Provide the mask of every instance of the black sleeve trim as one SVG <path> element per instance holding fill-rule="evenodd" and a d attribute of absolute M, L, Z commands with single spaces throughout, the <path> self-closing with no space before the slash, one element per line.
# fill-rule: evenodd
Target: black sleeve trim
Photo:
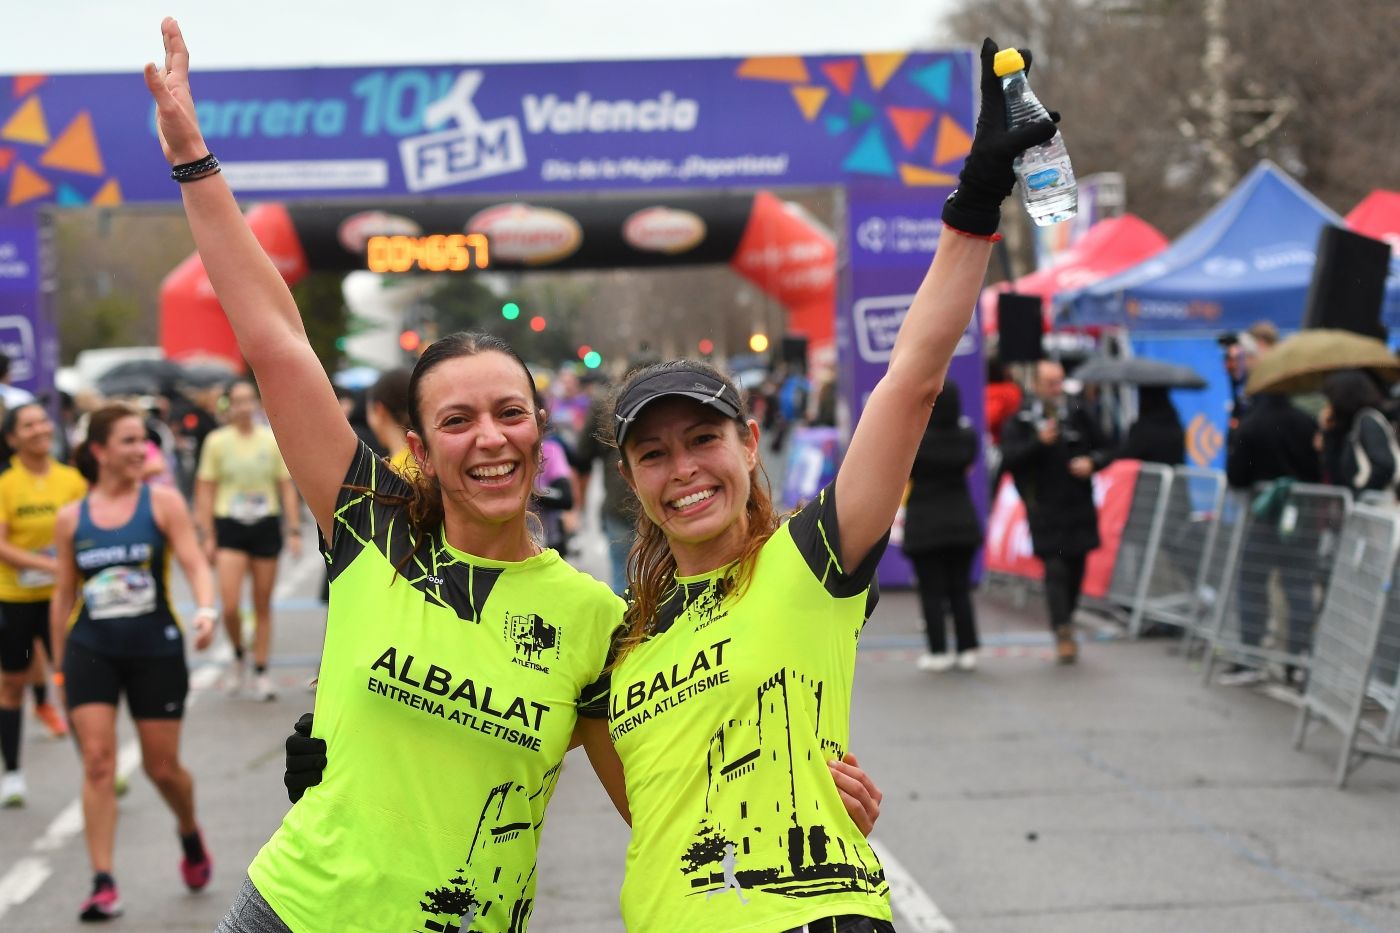
<path fill-rule="evenodd" d="M 605 666 L 599 677 L 581 691 L 577 704 L 577 711 L 580 716 L 592 719 L 607 719 L 609 715 L 609 706 L 612 666 L 618 655 L 622 640 L 626 634 L 626 626 L 620 626 L 613 632 Z"/>
<path fill-rule="evenodd" d="M 412 493 L 412 487 L 396 473 L 361 440 L 337 497 L 332 528 L 332 538 L 327 553 L 331 580 L 360 553 L 367 543 L 382 533 L 390 520 L 390 510 L 396 508 L 376 501 L 376 495 L 408 498 Z"/>
<path fill-rule="evenodd" d="M 845 598 L 855 596 L 870 588 L 875 578 L 877 567 L 889 542 L 889 530 L 848 574 L 840 565 L 841 548 L 833 482 L 822 489 L 817 496 L 789 520 L 789 532 L 811 571 L 834 598 Z"/>

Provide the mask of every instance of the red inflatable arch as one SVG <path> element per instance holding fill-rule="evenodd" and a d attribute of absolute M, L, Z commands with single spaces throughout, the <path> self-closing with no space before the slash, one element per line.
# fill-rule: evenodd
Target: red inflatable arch
<path fill-rule="evenodd" d="M 436 257 L 446 257 L 449 242 L 458 268 L 473 261 L 465 242 L 489 242 L 490 267 L 495 270 L 648 267 L 728 262 L 734 270 L 787 309 L 787 334 L 805 337 L 812 351 L 828 347 L 834 339 L 836 284 L 836 246 L 833 236 L 798 208 L 763 190 L 753 195 L 687 195 L 664 198 L 469 200 L 359 204 L 311 205 L 262 204 L 249 211 L 248 220 L 256 238 L 290 286 L 314 269 L 351 271 L 366 268 L 371 237 L 394 237 L 406 243 L 432 245 Z M 171 359 L 215 355 L 241 365 L 241 355 L 197 253 L 193 254 L 167 276 L 160 289 L 159 342 Z"/>

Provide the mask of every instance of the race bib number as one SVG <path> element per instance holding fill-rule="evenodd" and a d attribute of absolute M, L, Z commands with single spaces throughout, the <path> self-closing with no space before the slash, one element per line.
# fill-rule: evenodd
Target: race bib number
<path fill-rule="evenodd" d="M 34 589 L 50 587 L 54 585 L 55 579 L 52 572 L 33 568 L 20 568 L 17 577 L 17 582 L 20 587 Z M 34 553 L 52 557 L 57 553 L 51 548 L 46 550 L 32 552 Z"/>
<path fill-rule="evenodd" d="M 17 582 L 20 587 L 32 589 L 38 589 L 52 586 L 55 581 L 54 575 L 48 571 L 31 568 L 21 568 L 17 576 Z"/>
<path fill-rule="evenodd" d="M 251 493 L 241 492 L 234 495 L 230 501 L 229 512 L 229 518 L 244 524 L 252 524 L 272 515 L 272 505 L 271 498 L 264 493 Z"/>
<path fill-rule="evenodd" d="M 115 566 L 104 569 L 83 584 L 83 594 L 89 617 L 95 621 L 135 617 L 152 613 L 156 607 L 156 582 L 151 572 L 143 568 Z"/>

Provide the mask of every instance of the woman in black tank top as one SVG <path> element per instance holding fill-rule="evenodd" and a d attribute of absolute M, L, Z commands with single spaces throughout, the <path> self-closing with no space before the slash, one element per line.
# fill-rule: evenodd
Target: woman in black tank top
<path fill-rule="evenodd" d="M 144 769 L 175 814 L 183 854 L 179 866 L 184 885 L 195 891 L 208 884 L 212 866 L 195 818 L 192 778 L 178 760 L 181 721 L 188 687 L 182 626 L 170 606 L 166 583 L 170 555 L 180 562 L 200 607 L 195 614 L 195 648 L 204 649 L 212 640 L 216 615 L 212 577 L 198 546 L 187 507 L 176 490 L 141 483 L 145 454 L 145 428 L 141 415 L 123 405 L 111 405 L 92 414 L 87 439 L 75 453 L 75 463 L 92 485 L 88 497 L 61 510 L 56 521 L 57 572 L 50 613 L 57 684 L 62 688 L 83 764 L 83 816 L 94 873 L 93 891 L 79 909 L 82 920 L 106 919 L 121 914 L 121 903 L 112 874 L 116 813 L 115 778 L 117 701 L 124 692 L 139 736 Z"/>

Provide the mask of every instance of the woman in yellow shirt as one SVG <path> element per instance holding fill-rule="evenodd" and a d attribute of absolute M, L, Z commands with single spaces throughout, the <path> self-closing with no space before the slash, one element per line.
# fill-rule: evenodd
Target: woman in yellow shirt
<path fill-rule="evenodd" d="M 224 626 L 236 654 L 227 686 L 231 694 L 238 694 L 248 685 L 242 632 L 241 595 L 244 580 L 251 578 L 255 624 L 253 646 L 253 694 L 258 700 L 271 701 L 276 693 L 266 670 L 270 653 L 272 626 L 271 602 L 278 569 L 278 558 L 285 536 L 294 559 L 300 556 L 299 505 L 297 495 L 271 430 L 258 422 L 259 404 L 255 386 L 247 380 L 235 382 L 228 390 L 229 424 L 209 434 L 202 449 L 195 487 L 195 517 L 204 545 L 218 578 Z"/>
<path fill-rule="evenodd" d="M 43 406 L 35 401 L 8 410 L 3 421 L 3 437 L 14 454 L 7 469 L 0 477 L 0 750 L 3 754 L 4 774 L 0 779 L 0 805 L 23 806 L 26 790 L 19 764 L 23 695 L 32 665 L 38 663 L 33 650 L 36 638 L 43 643 L 46 655 L 52 656 L 48 620 L 55 571 L 54 524 L 59 508 L 86 495 L 87 484 L 76 470 L 55 461 L 50 454 L 55 428 Z M 62 725 L 61 715 L 49 708 L 55 723 Z"/>

